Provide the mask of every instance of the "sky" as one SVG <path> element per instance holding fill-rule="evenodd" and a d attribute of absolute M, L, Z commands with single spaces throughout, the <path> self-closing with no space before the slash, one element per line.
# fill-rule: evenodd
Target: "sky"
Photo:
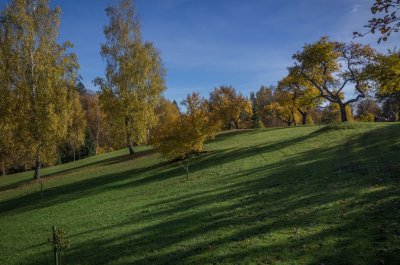
<path fill-rule="evenodd" d="M 136 0 L 135 4 L 141 22 L 143 39 L 152 42 L 161 52 L 162 59 L 167 70 L 165 96 L 170 99 L 181 100 L 189 93 L 196 91 L 206 97 L 216 87 L 223 85 L 231 85 L 247 97 L 251 91 L 257 91 L 261 85 L 274 85 L 287 74 L 287 67 L 293 65 L 292 55 L 301 49 L 305 43 L 313 43 L 323 36 L 327 36 L 334 40 L 347 42 L 354 41 L 371 45 L 381 52 L 392 49 L 399 43 L 400 33 L 394 36 L 387 42 L 378 44 L 376 35 L 353 39 L 352 31 L 363 31 L 363 27 L 371 17 L 369 10 L 374 0 L 200 0 Z M 59 42 L 70 40 L 74 45 L 72 51 L 76 53 L 79 59 L 81 76 L 86 87 L 92 90 L 98 90 L 91 81 L 100 76 L 104 76 L 105 62 L 100 55 L 100 46 L 104 41 L 103 27 L 109 22 L 104 11 L 108 5 L 117 3 L 117 0 L 50 0 L 52 6 L 61 6 L 62 12 Z M 4 7 L 9 0 L 0 0 L 0 8 Z M 346 97 L 352 96 L 351 89 L 347 89 Z"/>

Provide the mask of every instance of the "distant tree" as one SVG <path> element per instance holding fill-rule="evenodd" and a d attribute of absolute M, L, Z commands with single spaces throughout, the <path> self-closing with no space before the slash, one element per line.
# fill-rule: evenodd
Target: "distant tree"
<path fill-rule="evenodd" d="M 322 98 L 317 88 L 316 88 L 304 79 L 302 75 L 293 71 L 292 69 L 288 76 L 279 81 L 278 85 L 278 89 L 290 93 L 292 99 L 292 103 L 301 116 L 303 125 L 307 124 L 308 116 L 310 111 L 318 106 L 322 103 Z"/>
<path fill-rule="evenodd" d="M 251 127 L 254 128 L 259 128 L 263 127 L 261 119 L 260 114 L 259 108 L 256 96 L 254 92 L 251 92 L 250 96 L 250 100 L 252 108 Z"/>
<path fill-rule="evenodd" d="M 161 121 L 152 131 L 152 137 L 150 143 L 167 159 L 177 160 L 185 170 L 188 179 L 190 159 L 192 155 L 203 152 L 204 144 L 207 139 L 212 138 L 218 129 L 219 125 L 210 113 L 208 103 L 205 99 L 200 97 L 198 93 L 193 93 L 186 98 L 182 103 L 187 111 L 181 114 L 172 102 L 164 101 L 163 104 L 164 113 L 160 116 Z"/>
<path fill-rule="evenodd" d="M 251 104 L 249 100 L 245 98 L 242 94 L 237 92 L 232 86 L 222 86 L 218 88 L 215 88 L 214 91 L 210 93 L 209 101 L 211 110 L 221 122 L 224 129 L 233 129 L 233 127 L 239 130 L 240 123 L 247 119 L 251 118 Z"/>
<path fill-rule="evenodd" d="M 85 86 L 82 82 L 83 81 L 78 81 L 76 85 L 76 89 L 79 94 L 82 95 L 88 92 L 87 91 L 87 90 Z"/>
<path fill-rule="evenodd" d="M 365 98 L 367 93 L 371 87 L 369 82 L 370 76 L 367 75 L 365 69 L 372 61 L 375 54 L 374 50 L 369 46 L 365 46 L 355 43 L 347 44 L 331 41 L 328 38 L 324 37 L 312 44 L 305 45 L 302 51 L 296 53 L 293 57 L 296 61 L 294 66 L 289 70 L 301 74 L 306 82 L 318 90 L 322 98 L 339 106 L 341 117 L 341 121 L 344 122 L 348 120 L 346 108 L 349 104 L 356 102 L 361 98 Z M 345 101 L 343 95 L 343 89 L 353 87 L 356 97 Z"/>
<path fill-rule="evenodd" d="M 261 86 L 259 90 L 254 94 L 254 103 L 251 104 L 256 104 L 257 108 L 258 114 L 263 125 L 263 126 L 270 127 L 276 125 L 276 117 L 272 115 L 273 114 L 269 111 L 268 107 L 274 100 L 274 93 L 275 89 L 276 88 L 272 87 Z"/>
<path fill-rule="evenodd" d="M 267 106 L 267 110 L 271 113 L 277 118 L 283 122 L 287 124 L 287 126 L 291 126 L 292 124 L 296 125 L 297 124 L 296 119 L 297 118 L 296 107 L 293 94 L 292 92 L 286 91 L 278 87 L 274 95 L 274 101 L 270 104 Z"/>
<path fill-rule="evenodd" d="M 367 98 L 363 100 L 358 102 L 356 106 L 356 111 L 357 119 L 361 121 L 370 121 L 370 122 L 374 121 L 375 117 L 380 115 L 381 111 L 381 110 L 379 106 L 374 99 L 370 98 Z"/>
<path fill-rule="evenodd" d="M 175 100 L 172 102 L 164 98 L 161 98 L 155 109 L 156 116 L 158 117 L 158 123 L 156 127 L 154 128 L 155 130 L 156 131 L 163 127 L 168 126 L 168 122 L 178 119 L 180 115 L 180 113 L 179 109 Z"/>
<path fill-rule="evenodd" d="M 85 114 L 85 119 L 87 123 L 88 128 L 87 128 L 85 144 L 88 153 L 99 154 L 102 150 L 106 149 L 111 145 L 108 141 L 108 131 L 105 122 L 105 113 L 102 111 L 99 100 L 99 94 L 89 91 L 87 91 L 79 97 Z"/>
<path fill-rule="evenodd" d="M 367 25 L 364 27 L 368 28 L 368 31 L 364 33 L 356 32 L 353 33 L 354 36 L 363 36 L 369 33 L 375 34 L 377 31 L 380 36 L 378 39 L 379 44 L 382 40 L 387 42 L 387 40 L 393 32 L 399 32 L 400 28 L 400 18 L 398 15 L 400 8 L 400 0 L 375 0 L 375 1 L 371 8 L 371 12 L 375 17 L 369 20 Z"/>
<path fill-rule="evenodd" d="M 156 120 L 154 109 L 162 93 L 165 89 L 164 79 L 165 71 L 160 56 L 159 52 L 152 43 L 142 41 L 139 22 L 131 0 L 122 0 L 118 6 L 111 6 L 106 9 L 107 16 L 109 17 L 109 23 L 104 29 L 104 33 L 107 41 L 101 48 L 101 54 L 107 62 L 106 75 L 106 80 L 99 78 L 95 80 L 95 84 L 101 87 L 101 91 L 100 100 L 102 108 L 105 113 L 113 140 L 113 145 L 118 146 L 124 143 L 129 149 L 130 155 L 134 154 L 133 146 L 147 141 L 149 129 L 155 124 Z"/>
<path fill-rule="evenodd" d="M 71 147 L 73 151 L 73 161 L 77 160 L 76 159 L 76 152 L 80 150 L 80 148 L 84 145 L 85 141 L 85 135 L 87 127 L 87 123 L 85 118 L 85 114 L 82 107 L 78 93 L 72 93 L 70 102 L 71 106 L 70 121 L 68 128 L 67 137 L 67 142 Z"/>
<path fill-rule="evenodd" d="M 23 146 L 20 150 L 24 149 L 23 153 L 18 153 L 19 157 L 26 157 L 26 151 L 35 161 L 35 169 L 34 178 L 39 180 L 42 163 L 51 164 L 55 160 L 56 146 L 66 138 L 69 116 L 68 102 L 70 90 L 76 80 L 78 65 L 76 56 L 72 53 L 67 53 L 67 49 L 73 45 L 68 42 L 59 45 L 57 39 L 58 35 L 60 8 L 50 9 L 48 0 L 14 0 L 2 11 L 0 23 L 0 34 L 5 38 L 1 45 L 10 45 L 12 53 L 8 53 L 13 63 L 7 71 L 11 71 L 13 93 L 15 93 L 15 103 L 18 107 L 13 112 L 16 128 L 14 140 Z"/>
<path fill-rule="evenodd" d="M 378 99 L 378 102 L 382 103 L 382 111 L 385 115 L 386 114 L 390 111 L 392 111 L 396 113 L 399 121 L 400 121 L 400 91 L 398 92 L 389 93 L 381 94 L 376 94 L 376 98 Z"/>

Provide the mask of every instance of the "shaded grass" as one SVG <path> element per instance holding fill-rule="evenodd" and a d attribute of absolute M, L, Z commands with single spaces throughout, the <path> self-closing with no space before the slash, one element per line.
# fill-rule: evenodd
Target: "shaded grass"
<path fill-rule="evenodd" d="M 193 162 L 189 181 L 185 181 L 184 172 L 176 163 L 165 163 L 157 154 L 149 152 L 133 161 L 124 159 L 124 151 L 99 157 L 92 161 L 82 161 L 78 164 L 51 171 L 57 178 L 50 178 L 46 183 L 45 198 L 42 202 L 36 185 L 0 192 L 0 249 L 0 264 L 51 264 L 51 249 L 46 243 L 52 224 L 63 227 L 72 243 L 71 249 L 67 250 L 65 259 L 68 264 L 336 264 L 400 264 L 400 258 L 400 176 L 400 124 L 361 124 L 350 130 L 319 131 L 317 127 L 288 128 L 277 130 L 255 130 L 219 136 L 207 145 L 208 152 Z"/>

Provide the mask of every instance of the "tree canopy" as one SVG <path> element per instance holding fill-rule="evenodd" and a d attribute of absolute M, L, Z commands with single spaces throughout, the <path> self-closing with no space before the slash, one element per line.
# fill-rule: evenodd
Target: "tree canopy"
<path fill-rule="evenodd" d="M 15 125 L 14 129 L 14 142 L 24 147 L 14 149 L 25 150 L 17 155 L 24 156 L 28 153 L 35 162 L 35 178 L 39 179 L 41 163 L 50 164 L 54 162 L 57 145 L 66 137 L 68 127 L 71 121 L 69 103 L 77 75 L 78 63 L 75 54 L 66 52 L 73 45 L 68 42 L 61 44 L 57 43 L 60 8 L 50 9 L 48 0 L 13 0 L 2 12 L 0 21 L 1 51 L 0 68 L 7 68 L 2 77 L 4 84 L 2 88 L 5 93 L 12 94 L 4 100 L 9 101 L 14 100 L 11 104 L 2 103 L 11 108 L 15 104 L 12 110 L 12 121 Z"/>
<path fill-rule="evenodd" d="M 143 42 L 141 37 L 139 20 L 131 0 L 123 0 L 116 6 L 111 6 L 106 9 L 107 16 L 109 17 L 109 24 L 104 28 L 104 32 L 107 42 L 101 46 L 101 55 L 107 60 L 106 79 L 99 78 L 94 82 L 101 87 L 100 101 L 113 136 L 113 145 L 120 147 L 124 141 L 132 156 L 134 152 L 133 146 L 147 141 L 149 136 L 148 131 L 154 125 L 156 120 L 154 112 L 154 109 L 162 93 L 165 89 L 164 78 L 165 72 L 159 52 L 151 42 Z"/>
<path fill-rule="evenodd" d="M 332 41 L 325 37 L 312 44 L 306 44 L 302 51 L 297 52 L 293 57 L 295 60 L 295 65 L 288 70 L 292 73 L 300 74 L 306 83 L 319 91 L 320 97 L 332 103 L 338 104 L 341 112 L 341 117 L 342 121 L 347 121 L 346 106 L 357 101 L 361 98 L 365 98 L 366 94 L 371 88 L 369 80 L 371 78 L 366 73 L 365 69 L 373 60 L 375 52 L 370 46 L 366 46 L 356 43 L 347 44 L 340 42 Z M 343 97 L 343 89 L 353 87 L 355 97 L 347 100 Z"/>

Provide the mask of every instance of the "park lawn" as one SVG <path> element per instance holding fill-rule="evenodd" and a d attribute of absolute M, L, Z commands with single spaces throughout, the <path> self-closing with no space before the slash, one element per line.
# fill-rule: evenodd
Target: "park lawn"
<path fill-rule="evenodd" d="M 165 161 L 154 151 L 144 147 L 138 150 L 137 158 L 130 160 L 126 149 L 43 170 L 44 199 L 41 199 L 40 185 L 30 181 L 32 172 L 0 177 L 0 264 L 52 264 L 52 248 L 46 241 L 51 235 L 52 224 L 62 228 L 72 245 L 64 254 L 64 264 L 326 264 L 400 264 L 400 124 L 359 123 L 346 130 L 325 130 L 315 126 L 250 130 L 220 134 L 206 145 L 206 152 L 193 160 L 188 181 L 182 168 L 176 163 Z"/>

